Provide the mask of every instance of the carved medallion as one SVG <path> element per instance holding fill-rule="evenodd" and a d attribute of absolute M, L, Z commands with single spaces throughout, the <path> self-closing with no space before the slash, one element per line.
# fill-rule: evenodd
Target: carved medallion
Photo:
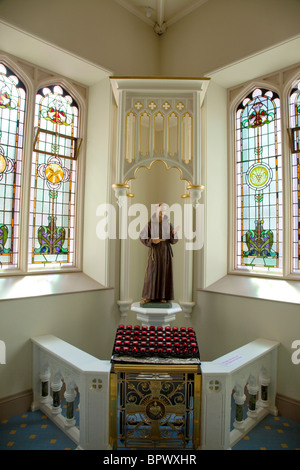
<path fill-rule="evenodd" d="M 164 404 L 156 398 L 150 401 L 147 405 L 145 410 L 148 417 L 152 420 L 160 420 L 164 417 L 166 410 Z"/>

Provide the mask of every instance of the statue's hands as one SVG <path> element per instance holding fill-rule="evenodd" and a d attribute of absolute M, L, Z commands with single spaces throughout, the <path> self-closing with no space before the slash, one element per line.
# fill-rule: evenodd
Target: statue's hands
<path fill-rule="evenodd" d="M 161 240 L 158 238 L 154 238 L 156 239 L 152 239 L 152 243 L 156 244 L 160 243 Z"/>
<path fill-rule="evenodd" d="M 172 233 L 173 237 L 180 229 L 180 226 L 177 226 L 173 229 Z"/>

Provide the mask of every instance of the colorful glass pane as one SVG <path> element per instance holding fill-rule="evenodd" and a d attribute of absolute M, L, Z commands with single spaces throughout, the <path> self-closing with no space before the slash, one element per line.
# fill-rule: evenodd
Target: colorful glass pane
<path fill-rule="evenodd" d="M 18 267 L 20 208 L 21 174 L 22 169 L 23 139 L 25 113 L 26 95 L 26 91 L 25 86 L 12 70 L 0 63 L 0 268 L 5 269 L 16 268 Z"/>
<path fill-rule="evenodd" d="M 75 150 L 73 140 L 66 137 L 78 138 L 78 106 L 71 96 L 61 86 L 53 86 L 39 90 L 36 96 L 35 113 L 35 128 L 39 130 L 32 161 L 31 188 L 30 223 L 29 234 L 29 267 L 35 267 L 74 266 L 75 227 L 75 199 L 77 163 L 73 158 Z"/>
<path fill-rule="evenodd" d="M 300 133 L 296 128 L 300 127 L 300 81 L 297 86 L 291 90 L 289 101 L 289 112 L 290 128 L 297 130 L 294 133 L 295 142 L 293 143 L 295 149 L 299 149 L 299 152 L 291 154 L 292 164 L 292 228 L 293 232 L 292 253 L 292 271 L 300 273 L 300 142 L 299 137 Z"/>
<path fill-rule="evenodd" d="M 237 205 L 237 269 L 253 269 L 257 271 L 280 270 L 282 266 L 282 172 L 281 149 L 280 112 L 280 101 L 277 94 L 269 90 L 256 89 L 238 105 L 236 116 L 236 183 Z"/>

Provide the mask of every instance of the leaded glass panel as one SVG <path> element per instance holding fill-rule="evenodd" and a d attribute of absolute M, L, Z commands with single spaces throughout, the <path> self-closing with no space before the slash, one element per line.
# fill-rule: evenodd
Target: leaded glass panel
<path fill-rule="evenodd" d="M 39 267 L 70 266 L 74 265 L 75 232 L 75 214 L 76 208 L 75 199 L 77 167 L 77 162 L 75 158 L 76 148 L 76 139 L 78 135 L 78 106 L 72 97 L 60 86 L 52 86 L 39 90 L 36 96 L 35 107 L 35 120 L 34 124 L 36 132 L 35 147 L 32 160 L 29 241 L 29 267 Z"/>
<path fill-rule="evenodd" d="M 292 271 L 300 273 L 300 160 L 300 85 L 300 81 L 297 86 L 292 89 L 289 98 L 289 114 L 293 152 L 291 153 L 292 165 L 292 230 L 293 234 L 292 245 Z"/>
<path fill-rule="evenodd" d="M 259 271 L 278 271 L 282 269 L 282 169 L 281 146 L 280 111 L 280 101 L 278 95 L 270 90 L 256 89 L 239 104 L 236 113 L 236 185 L 237 219 L 237 264 L 237 268 Z"/>
<path fill-rule="evenodd" d="M 23 151 L 23 140 L 25 113 L 26 97 L 26 91 L 25 86 L 12 70 L 0 63 L 0 268 L 4 269 L 17 268 L 19 262 L 18 258 L 19 250 L 21 179 Z"/>

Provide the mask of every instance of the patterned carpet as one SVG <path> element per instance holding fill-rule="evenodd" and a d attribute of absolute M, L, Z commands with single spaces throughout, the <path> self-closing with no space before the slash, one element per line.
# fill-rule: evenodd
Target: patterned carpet
<path fill-rule="evenodd" d="M 78 446 L 70 439 L 46 416 L 39 411 L 24 413 L 3 421 L 0 424 L 0 450 L 74 450 Z M 300 423 L 281 417 L 267 416 L 246 436 L 234 446 L 233 450 L 300 450 Z"/>
<path fill-rule="evenodd" d="M 288 419 L 283 417 L 276 417 L 269 415 L 260 422 L 251 432 L 238 442 L 233 448 L 233 450 L 300 450 L 300 423 Z"/>
<path fill-rule="evenodd" d="M 3 421 L 0 424 L 0 450 L 73 450 L 78 446 L 70 439 L 45 415 L 39 411 L 34 411 L 21 414 Z"/>

